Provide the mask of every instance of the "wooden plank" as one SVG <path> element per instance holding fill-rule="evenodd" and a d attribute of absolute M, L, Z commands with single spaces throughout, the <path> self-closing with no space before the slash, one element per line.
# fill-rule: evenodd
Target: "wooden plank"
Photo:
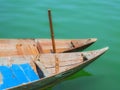
<path fill-rule="evenodd" d="M 20 84 L 22 83 L 26 83 L 30 81 L 26 75 L 25 74 L 23 70 L 19 65 L 20 64 L 11 64 L 13 65 L 9 68 L 13 71 L 12 72 L 17 79 Z M 26 68 L 27 68 L 27 67 L 26 66 Z"/>
<path fill-rule="evenodd" d="M 31 67 L 30 64 L 26 63 L 24 64 L 20 64 L 20 66 L 25 74 L 25 75 L 29 80 L 30 81 L 34 81 L 39 79 L 38 75 L 37 75 Z"/>
<path fill-rule="evenodd" d="M 7 66 L 0 66 L 0 70 L 2 74 L 3 78 L 3 82 L 2 86 L 3 88 L 7 88 L 18 85 L 19 83 L 16 77 L 14 76 L 13 78 L 13 75 L 9 67 Z"/>
<path fill-rule="evenodd" d="M 40 42 L 37 41 L 37 48 L 39 53 L 44 53 L 44 52 L 40 43 Z"/>
<path fill-rule="evenodd" d="M 59 65 L 60 63 L 58 58 L 55 54 L 55 70 L 56 74 L 59 73 Z"/>
<path fill-rule="evenodd" d="M 82 43 L 78 42 L 80 41 L 75 40 L 71 40 L 71 44 L 72 48 L 76 48 L 80 46 L 80 45 L 83 46 L 81 45 L 85 43 Z"/>
<path fill-rule="evenodd" d="M 50 74 L 47 70 L 42 63 L 39 63 L 41 62 L 37 60 L 35 61 L 34 61 L 37 66 L 41 69 L 46 77 L 50 75 Z"/>
<path fill-rule="evenodd" d="M 18 54 L 19 55 L 23 55 L 22 46 L 22 44 L 17 44 L 16 47 Z"/>

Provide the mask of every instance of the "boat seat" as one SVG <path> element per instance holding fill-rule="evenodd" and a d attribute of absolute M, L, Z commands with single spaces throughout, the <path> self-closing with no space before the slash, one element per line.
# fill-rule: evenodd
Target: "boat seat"
<path fill-rule="evenodd" d="M 50 75 L 50 74 L 43 64 L 41 63 L 39 59 L 35 61 L 35 63 L 39 68 L 39 70 L 40 68 L 43 73 L 44 77 L 46 77 Z"/>
<path fill-rule="evenodd" d="M 40 43 L 40 42 L 37 41 L 37 48 L 39 52 L 40 53 L 44 53 L 44 52 Z"/>
<path fill-rule="evenodd" d="M 30 64 L 26 63 L 24 64 L 13 64 L 10 66 L 0 66 L 0 70 L 2 82 L 0 84 L 0 90 L 1 90 L 15 86 L 25 83 L 37 80 L 39 79 L 39 77 L 34 71 L 31 67 Z"/>

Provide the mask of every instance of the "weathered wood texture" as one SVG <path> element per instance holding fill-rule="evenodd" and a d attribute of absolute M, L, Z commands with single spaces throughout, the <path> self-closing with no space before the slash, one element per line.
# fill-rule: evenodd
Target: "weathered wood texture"
<path fill-rule="evenodd" d="M 39 53 L 36 47 L 36 42 L 35 44 L 34 40 L 30 39 L 0 39 L 0 56 L 5 56 L 20 55 L 34 55 L 39 54 Z"/>
<path fill-rule="evenodd" d="M 107 47 L 99 50 L 98 50 L 86 52 L 70 53 L 64 53 L 50 54 L 52 53 L 46 54 L 40 54 L 36 59 L 36 54 L 35 56 L 31 55 L 20 55 L 16 56 L 0 57 L 0 65 L 10 65 L 15 64 L 30 63 L 34 63 L 42 70 L 45 75 L 45 77 L 36 81 L 28 83 L 21 84 L 20 86 L 14 87 L 8 90 L 27 90 L 25 89 L 32 90 L 30 89 L 35 90 L 33 89 L 40 87 L 38 88 L 43 88 L 48 85 L 49 85 L 55 81 L 59 80 L 72 74 L 78 71 L 92 62 L 97 58 L 107 51 L 108 47 Z M 56 73 L 55 68 L 55 58 L 56 56 L 59 60 L 59 72 Z M 2 78 L 3 77 L 0 77 L 1 80 Z M 3 81 L 0 81 L 0 83 L 1 82 Z M 36 61 L 33 61 L 34 60 Z"/>
<path fill-rule="evenodd" d="M 55 40 L 56 50 L 57 53 L 71 51 L 76 49 L 80 50 L 84 50 L 82 49 L 86 48 L 97 40 L 98 39 L 92 38 L 94 39 L 90 38 L 92 39 L 57 39 Z M 53 52 L 52 45 L 52 43 L 50 39 L 36 39 L 36 40 L 38 43 L 38 49 L 39 47 L 41 51 L 42 48 L 42 52 L 45 53 L 49 53 Z"/>
<path fill-rule="evenodd" d="M 0 57 L 3 56 L 21 55 L 38 55 L 40 53 L 52 53 L 53 51 L 52 47 L 52 43 L 50 39 L 0 39 Z M 71 40 L 67 40 L 57 39 L 56 41 L 55 39 L 56 47 L 56 52 L 58 53 L 62 52 L 71 51 L 77 49 L 77 50 L 81 50 L 88 47 L 88 46 L 96 41 L 96 39 L 85 39 Z"/>
<path fill-rule="evenodd" d="M 38 61 L 36 62 L 42 64 L 42 67 L 46 69 L 50 74 L 51 75 L 56 74 L 55 66 L 57 65 L 55 65 L 56 57 L 59 61 L 59 71 L 58 73 L 65 71 L 78 65 L 83 63 L 85 61 L 90 60 L 100 55 L 106 51 L 108 49 L 106 48 L 104 49 L 97 50 L 95 51 L 83 52 L 79 53 L 81 52 L 71 53 L 64 53 L 48 54 L 40 54 L 36 59 L 36 54 L 35 56 L 31 55 L 17 56 L 0 57 L 0 65 L 10 65 L 15 63 L 16 64 L 18 63 L 19 64 L 27 62 L 32 63 L 30 64 L 34 67 L 35 67 L 34 64 L 31 64 L 34 63 L 34 61 Z M 41 65 L 40 66 L 41 68 Z"/>
<path fill-rule="evenodd" d="M 76 53 L 66 53 L 62 54 L 64 53 L 60 54 L 43 54 L 39 56 L 41 57 L 38 57 L 37 62 L 40 67 L 41 67 L 41 63 L 42 65 L 42 67 L 46 70 L 48 70 L 46 71 L 50 73 L 45 75 L 47 76 L 43 78 L 34 82 L 23 84 L 19 86 L 15 87 L 14 87 L 8 90 L 24 90 L 28 89 L 29 90 L 33 90 L 39 87 L 39 89 L 42 89 L 49 85 L 50 85 L 55 82 L 60 80 L 78 71 L 86 66 L 92 62 L 100 56 L 107 51 L 108 48 L 104 48 L 102 49 L 88 52 Z M 59 67 L 61 71 L 58 71 L 60 72 L 56 74 L 55 71 L 55 56 L 57 56 L 58 57 L 60 61 L 60 65 Z M 84 59 L 83 56 L 84 57 L 86 57 L 85 61 Z M 61 62 L 66 62 L 65 64 Z M 48 62 L 45 61 L 47 60 Z M 70 64 L 73 63 L 75 64 Z M 68 63 L 67 61 L 68 59 Z M 50 66 L 49 64 L 50 62 Z M 76 60 L 77 59 L 79 60 Z"/>

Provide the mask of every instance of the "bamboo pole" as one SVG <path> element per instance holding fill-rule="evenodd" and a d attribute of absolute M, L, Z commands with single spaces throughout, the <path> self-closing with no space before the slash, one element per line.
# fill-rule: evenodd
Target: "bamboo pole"
<path fill-rule="evenodd" d="M 52 23 L 51 10 L 49 8 L 48 13 L 49 21 L 50 25 L 50 29 L 52 42 L 53 49 L 53 53 L 56 53 L 56 49 L 54 36 L 53 28 Z M 55 54 L 55 73 L 58 73 L 59 71 L 59 60 Z"/>
<path fill-rule="evenodd" d="M 53 53 L 56 53 L 56 49 L 55 42 L 53 29 L 52 20 L 51 14 L 51 10 L 49 8 L 48 13 L 49 21 L 50 27 L 51 37 L 52 41 Z"/>

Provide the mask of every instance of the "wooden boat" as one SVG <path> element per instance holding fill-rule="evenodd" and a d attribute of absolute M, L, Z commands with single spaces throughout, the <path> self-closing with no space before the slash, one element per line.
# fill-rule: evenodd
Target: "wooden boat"
<path fill-rule="evenodd" d="M 40 53 L 52 53 L 53 51 L 52 47 L 52 43 L 51 39 L 0 39 L 0 57 L 2 56 L 6 56 L 21 55 L 36 55 Z M 87 39 L 57 39 L 55 40 L 56 48 L 56 52 L 58 53 L 65 52 L 76 51 L 76 50 L 80 51 L 86 48 L 95 42 L 96 42 L 97 39 L 95 38 L 89 38 Z"/>
<path fill-rule="evenodd" d="M 53 53 L 43 54 L 39 54 L 38 56 L 34 55 L 26 55 L 10 56 L 0 57 L 0 90 L 34 90 L 38 88 L 40 89 L 44 88 L 49 85 L 66 77 L 80 70 L 95 60 L 109 49 L 108 48 L 107 46 L 106 48 L 104 48 L 96 50 L 83 52 L 65 53 L 59 53 L 51 54 Z"/>
<path fill-rule="evenodd" d="M 22 55 L 37 55 L 41 53 L 58 53 L 67 52 L 80 51 L 86 48 L 95 42 L 96 42 L 97 39 L 96 38 L 80 39 L 56 39 L 55 41 L 53 27 L 52 23 L 51 10 L 48 10 L 49 23 L 50 25 L 51 39 L 0 39 L 0 58 L 1 56 L 5 56 Z"/>

